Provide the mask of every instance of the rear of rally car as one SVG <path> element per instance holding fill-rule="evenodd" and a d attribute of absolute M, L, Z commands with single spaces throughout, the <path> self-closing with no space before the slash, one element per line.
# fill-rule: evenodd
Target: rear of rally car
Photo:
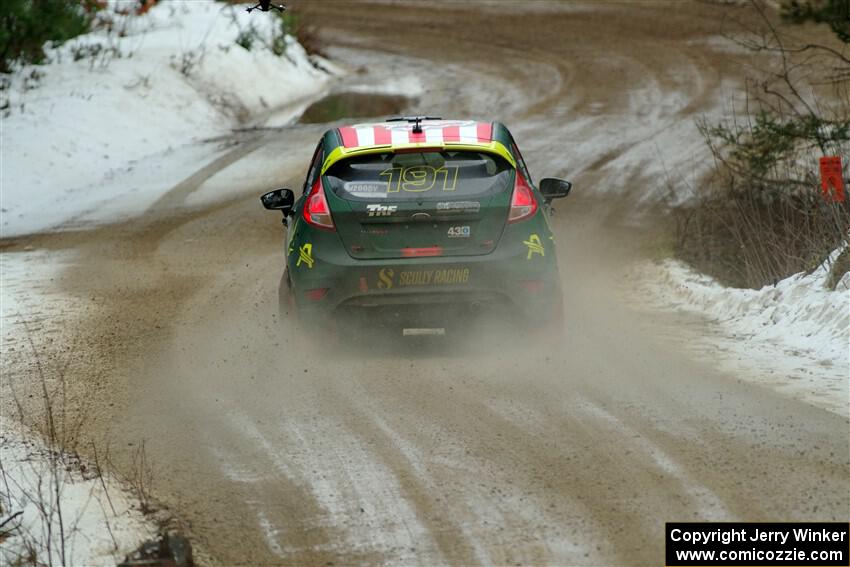
<path fill-rule="evenodd" d="M 519 168 L 506 129 L 498 123 L 432 121 L 422 123 L 421 132 L 407 124 L 388 123 L 333 130 L 324 135 L 322 170 L 297 206 L 287 262 L 299 315 L 316 321 L 341 319 L 348 315 L 366 315 L 371 323 L 409 329 L 445 328 L 478 313 L 503 314 L 515 322 L 546 323 L 560 314 L 561 296 L 552 236 L 539 194 Z"/>

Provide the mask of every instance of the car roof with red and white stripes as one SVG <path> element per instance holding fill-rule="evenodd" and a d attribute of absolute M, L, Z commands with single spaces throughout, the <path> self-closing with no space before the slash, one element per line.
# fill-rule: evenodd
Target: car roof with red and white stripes
<path fill-rule="evenodd" d="M 455 143 L 469 145 L 490 144 L 493 140 L 493 123 L 472 121 L 431 119 L 424 119 L 418 122 L 421 131 L 415 131 L 415 123 L 410 121 L 389 121 L 377 123 L 360 124 L 337 128 L 343 146 L 348 149 L 382 146 L 402 146 L 412 144 L 432 143 L 442 145 L 448 143 Z"/>

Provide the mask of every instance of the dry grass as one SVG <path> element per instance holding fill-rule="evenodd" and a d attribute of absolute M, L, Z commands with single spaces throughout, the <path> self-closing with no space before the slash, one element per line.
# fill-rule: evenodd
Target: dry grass
<path fill-rule="evenodd" d="M 732 179 L 726 179 L 724 188 L 708 191 L 694 204 L 677 210 L 676 255 L 727 285 L 757 289 L 799 272 L 810 272 L 822 263 L 828 255 L 846 241 L 850 223 L 850 202 L 836 203 L 825 201 L 815 192 L 770 197 L 752 188 L 736 188 Z"/>
<path fill-rule="evenodd" d="M 840 282 L 844 275 L 850 272 L 850 247 L 846 247 L 836 259 L 831 268 L 829 278 L 826 284 L 828 289 L 835 290 L 838 283 Z"/>

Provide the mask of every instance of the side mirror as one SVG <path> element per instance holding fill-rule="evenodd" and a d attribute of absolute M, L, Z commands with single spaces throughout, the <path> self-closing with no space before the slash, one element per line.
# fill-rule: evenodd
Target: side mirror
<path fill-rule="evenodd" d="M 291 215 L 293 204 L 294 206 L 294 192 L 287 188 L 282 188 L 267 193 L 261 196 L 261 203 L 266 209 L 273 210 L 279 210 L 283 213 L 284 217 Z"/>
<path fill-rule="evenodd" d="M 571 192 L 572 184 L 568 181 L 555 178 L 545 178 L 540 181 L 539 188 L 542 195 L 547 201 L 553 199 L 566 197 Z"/>

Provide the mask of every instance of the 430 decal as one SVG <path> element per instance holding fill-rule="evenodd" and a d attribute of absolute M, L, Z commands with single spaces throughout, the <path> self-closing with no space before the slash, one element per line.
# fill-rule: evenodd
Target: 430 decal
<path fill-rule="evenodd" d="M 387 192 L 392 193 L 401 191 L 410 192 L 428 192 L 436 186 L 441 186 L 442 191 L 454 191 L 457 184 L 458 166 L 450 167 L 443 166 L 439 168 L 423 165 L 405 167 L 396 167 L 384 170 L 379 175 L 387 180 Z"/>

